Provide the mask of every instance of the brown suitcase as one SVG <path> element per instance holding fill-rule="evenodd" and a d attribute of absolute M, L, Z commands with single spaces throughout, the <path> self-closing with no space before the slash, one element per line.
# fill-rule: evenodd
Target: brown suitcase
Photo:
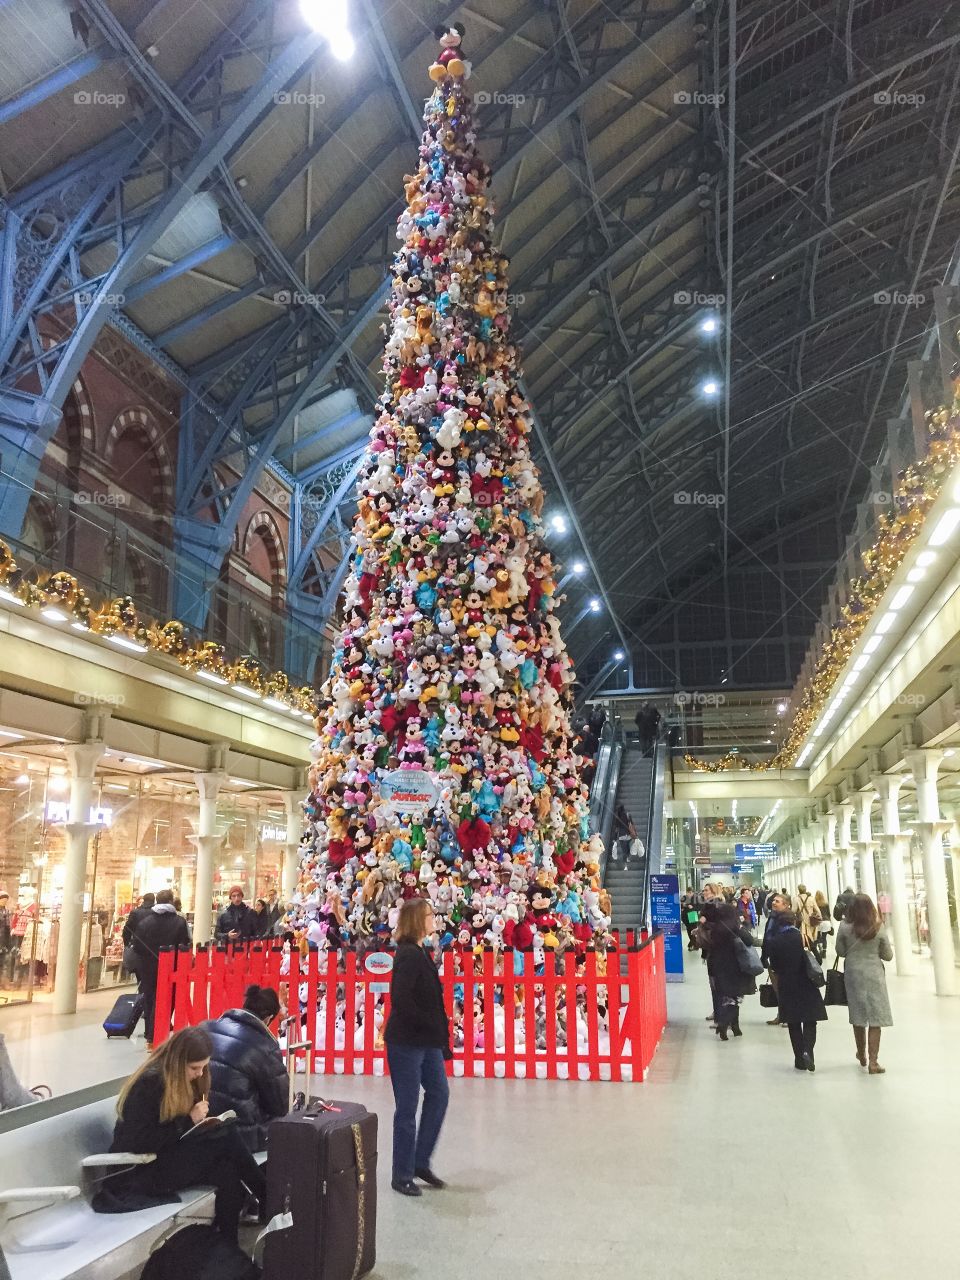
<path fill-rule="evenodd" d="M 267 1202 L 269 1216 L 284 1212 L 292 1213 L 292 1229 L 272 1233 L 264 1242 L 263 1280 L 356 1280 L 373 1269 L 375 1262 L 377 1170 L 377 1116 L 358 1103 L 331 1101 L 328 1105 L 339 1110 L 320 1110 L 318 1102 L 271 1123 L 268 1131 Z"/>

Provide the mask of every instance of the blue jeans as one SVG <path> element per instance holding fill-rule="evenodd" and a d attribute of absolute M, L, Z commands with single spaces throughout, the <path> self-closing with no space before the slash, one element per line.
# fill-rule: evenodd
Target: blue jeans
<path fill-rule="evenodd" d="M 416 1169 L 429 1169 L 448 1104 L 449 1088 L 444 1066 L 443 1051 L 438 1048 L 423 1048 L 387 1043 L 387 1055 L 395 1100 L 395 1111 L 393 1137 L 393 1181 L 407 1181 L 413 1179 Z M 418 1132 L 417 1115 L 421 1085 L 424 1091 L 424 1099 Z"/>

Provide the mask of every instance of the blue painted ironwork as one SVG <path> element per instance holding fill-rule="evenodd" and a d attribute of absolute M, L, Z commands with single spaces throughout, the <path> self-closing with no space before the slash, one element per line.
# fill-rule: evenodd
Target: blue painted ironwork
<path fill-rule="evenodd" d="M 58 92 L 97 70 L 105 62 L 103 57 L 98 51 L 92 51 L 62 66 L 15 97 L 0 105 L 0 124 L 7 123 L 40 104 Z"/>

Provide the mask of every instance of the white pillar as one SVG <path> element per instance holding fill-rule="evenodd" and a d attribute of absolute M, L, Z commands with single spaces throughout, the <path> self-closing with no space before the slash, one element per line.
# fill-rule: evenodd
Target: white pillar
<path fill-rule="evenodd" d="M 67 839 L 63 901 L 60 918 L 53 1006 L 54 1014 L 76 1013 L 83 919 L 83 905 L 90 835 L 98 828 L 89 821 L 96 767 L 106 749 L 101 741 L 66 745 L 65 752 L 69 764 L 71 785 L 69 820 L 66 826 Z"/>
<path fill-rule="evenodd" d="M 226 777 L 225 770 L 218 769 L 194 776 L 200 797 L 197 833 L 197 865 L 194 904 L 193 943 L 197 945 L 211 940 L 214 932 L 213 907 L 214 861 L 222 843 L 222 836 L 217 833 L 217 804 L 219 792 Z"/>
<path fill-rule="evenodd" d="M 877 898 L 877 886 L 874 853 L 878 843 L 873 837 L 871 817 L 872 806 L 877 794 L 872 788 L 858 794 L 858 839 L 855 843 L 860 855 L 860 891 L 876 902 Z"/>
<path fill-rule="evenodd" d="M 304 822 L 302 806 L 304 796 L 298 791 L 283 792 L 283 796 L 286 812 L 287 832 L 281 881 L 281 897 L 285 906 L 292 901 L 298 883 L 300 855 L 300 839 Z"/>
<path fill-rule="evenodd" d="M 850 801 L 845 801 L 837 806 L 839 818 L 839 826 L 837 844 L 841 857 L 841 890 L 849 889 L 856 890 L 855 852 L 852 845 L 851 832 L 851 823 L 854 807 Z"/>
<path fill-rule="evenodd" d="M 899 792 L 904 780 L 903 775 L 879 775 L 871 779 L 880 797 L 883 826 L 883 842 L 887 864 L 891 904 L 891 925 L 897 972 L 902 977 L 916 972 L 910 933 L 908 902 L 904 863 L 904 849 L 905 839 L 901 834 L 898 805 Z"/>
<path fill-rule="evenodd" d="M 837 855 L 837 831 L 839 814 L 831 810 L 825 816 L 825 846 L 826 856 L 824 869 L 826 882 L 825 891 L 831 911 L 836 901 L 840 891 Z"/>
<path fill-rule="evenodd" d="M 919 820 L 918 825 L 922 840 L 924 873 L 930 942 L 934 971 L 936 994 L 945 996 L 956 994 L 955 951 L 948 902 L 948 889 L 944 859 L 943 834 L 950 824 L 941 820 L 937 787 L 937 771 L 943 756 L 942 750 L 922 749 L 905 753 L 906 762 L 913 774 L 916 785 Z"/>

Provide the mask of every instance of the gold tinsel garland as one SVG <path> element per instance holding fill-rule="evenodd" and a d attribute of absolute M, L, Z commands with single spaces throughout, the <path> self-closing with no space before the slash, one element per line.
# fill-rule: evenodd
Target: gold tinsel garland
<path fill-rule="evenodd" d="M 770 760 L 748 763 L 732 751 L 712 762 L 686 753 L 683 760 L 692 769 L 717 773 L 735 769 L 761 771 L 791 767 L 799 754 L 805 739 L 830 698 L 835 685 L 852 652 L 909 549 L 921 530 L 928 512 L 938 496 L 945 478 L 960 460 L 960 410 L 956 404 L 952 410 L 945 407 L 927 413 L 926 418 L 930 441 L 927 456 L 906 469 L 895 486 L 890 514 L 884 513 L 878 518 L 876 539 L 862 557 L 866 575 L 850 582 L 839 622 L 835 624 L 817 659 L 814 674 L 804 690 L 783 745 Z"/>
<path fill-rule="evenodd" d="M 173 620 L 163 623 L 141 618 L 132 597 L 124 596 L 95 604 L 72 575 L 62 570 L 41 577 L 37 582 L 30 581 L 19 567 L 9 546 L 0 539 L 0 586 L 28 607 L 61 610 L 79 628 L 104 637 L 120 636 L 147 649 L 172 657 L 188 670 L 211 674 L 230 684 L 244 685 L 263 697 L 281 702 L 294 711 L 315 715 L 314 692 L 310 685 L 294 687 L 285 672 L 268 670 L 256 659 L 246 656 L 230 660 L 220 643 L 191 637 L 183 623 Z"/>

